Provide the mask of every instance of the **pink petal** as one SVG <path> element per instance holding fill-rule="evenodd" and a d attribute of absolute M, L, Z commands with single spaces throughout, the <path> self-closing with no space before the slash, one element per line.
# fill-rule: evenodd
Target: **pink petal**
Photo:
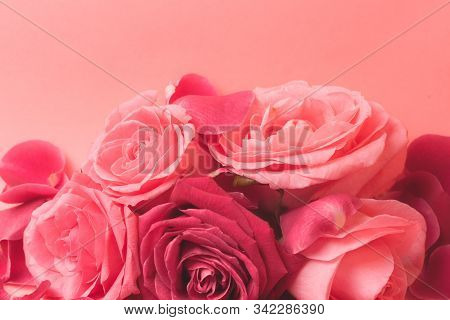
<path fill-rule="evenodd" d="M 347 253 L 342 260 L 334 279 L 331 294 L 334 298 L 347 300 L 351 299 L 364 300 L 377 298 L 377 297 L 388 282 L 394 269 L 393 257 L 389 248 L 380 241 L 375 241 L 368 246 L 364 246 L 356 250 Z"/>
<path fill-rule="evenodd" d="M 42 200 L 35 200 L 37 201 L 30 202 L 0 211 L 0 240 L 18 240 L 22 239 L 24 229 L 28 224 L 30 220 L 32 212 L 43 203 L 46 201 Z"/>
<path fill-rule="evenodd" d="M 367 148 L 372 145 L 377 141 L 381 142 L 380 148 L 385 148 L 379 154 L 375 161 L 371 163 L 365 162 L 370 165 L 364 167 L 354 168 L 352 173 L 336 181 L 325 184 L 314 197 L 315 198 L 334 193 L 345 192 L 362 198 L 369 197 L 380 194 L 388 190 L 404 169 L 405 155 L 406 157 L 407 134 L 406 130 L 398 120 L 391 119 L 387 125 L 386 130 L 386 138 L 382 140 L 378 139 L 368 143 L 349 156 L 343 158 L 352 158 L 361 152 L 364 155 L 373 157 L 376 155 L 376 151 Z M 337 172 L 342 169 L 337 167 Z M 343 164 L 338 165 L 343 167 Z"/>
<path fill-rule="evenodd" d="M 217 92 L 210 82 L 205 78 L 199 75 L 195 74 L 185 74 L 179 81 L 175 89 L 175 91 L 170 98 L 169 103 L 173 103 L 180 98 L 188 95 L 211 96 L 216 96 Z"/>
<path fill-rule="evenodd" d="M 10 276 L 11 269 L 10 252 L 10 248 L 9 241 L 5 240 L 1 240 L 0 243 L 0 283 L 2 283 L 8 280 Z"/>
<path fill-rule="evenodd" d="M 2 289 L 0 285 L 0 299 L 23 300 L 39 300 L 45 297 L 47 292 L 50 287 L 50 281 L 43 281 L 37 286 L 32 285 L 10 284 L 4 284 Z"/>
<path fill-rule="evenodd" d="M 335 195 L 326 197 L 300 208 L 293 210 L 281 216 L 281 226 L 283 231 L 284 237 L 283 245 L 290 253 L 295 254 L 300 252 L 307 248 L 321 237 L 327 234 L 335 234 L 339 231 L 339 227 L 343 227 L 346 224 L 348 217 L 354 214 L 360 206 L 357 200 L 349 196 L 343 195 Z"/>
<path fill-rule="evenodd" d="M 26 183 L 35 183 L 48 185 L 54 187 L 58 184 L 62 177 L 65 166 L 65 159 L 60 149 L 48 142 L 39 140 L 31 140 L 16 145 L 8 151 L 0 161 L 0 175 L 8 186 L 14 186 Z"/>
<path fill-rule="evenodd" d="M 389 247 L 397 253 L 402 265 L 407 272 L 407 279 L 409 286 L 421 272 L 423 265 L 425 251 L 426 229 L 426 225 L 425 220 L 421 214 L 409 206 L 400 202 L 393 200 L 384 200 L 386 201 L 368 199 L 364 199 L 361 210 L 365 213 L 372 216 L 377 215 L 380 217 L 386 216 L 381 214 L 385 212 L 400 220 L 409 222 L 404 228 L 403 233 L 394 234 L 384 239 Z"/>
<path fill-rule="evenodd" d="M 339 257 L 331 261 L 325 261 L 311 260 L 306 262 L 304 266 L 300 268 L 298 273 L 292 282 L 288 290 L 296 299 L 303 300 L 324 300 L 329 299 L 334 276 L 343 257 Z"/>
<path fill-rule="evenodd" d="M 195 125 L 197 131 L 204 134 L 220 134 L 234 129 L 242 123 L 250 108 L 255 98 L 253 91 L 244 91 L 224 96 L 185 96 L 177 100 L 177 104 L 182 106 L 192 118 L 191 122 Z"/>
<path fill-rule="evenodd" d="M 0 195 L 0 202 L 12 204 L 28 202 L 34 199 L 41 198 L 45 198 L 49 199 L 53 197 L 57 193 L 57 189 L 48 185 L 32 183 L 23 184 L 11 187 L 7 187 Z"/>
<path fill-rule="evenodd" d="M 25 264 L 25 258 L 23 250 L 23 243 L 21 239 L 16 241 L 9 241 L 9 257 L 11 265 L 11 270 L 8 281 L 15 283 L 21 283 L 30 285 L 34 285 L 35 283 Z"/>

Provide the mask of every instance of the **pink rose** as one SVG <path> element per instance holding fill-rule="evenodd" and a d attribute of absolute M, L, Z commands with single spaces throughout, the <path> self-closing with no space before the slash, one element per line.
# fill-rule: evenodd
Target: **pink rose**
<path fill-rule="evenodd" d="M 139 205 L 138 210 L 148 202 L 169 191 L 180 177 L 195 174 L 205 175 L 216 169 L 216 162 L 212 160 L 210 155 L 194 136 L 198 133 L 214 134 L 221 133 L 231 126 L 239 125 L 245 117 L 254 98 L 252 91 L 244 91 L 225 96 L 218 96 L 210 83 L 203 77 L 193 74 L 188 74 L 181 78 L 177 85 L 167 87 L 168 103 L 161 106 L 155 105 L 157 98 L 156 92 L 148 91 L 130 101 L 119 106 L 108 118 L 105 131 L 95 144 L 84 170 L 96 183 L 100 184 L 104 192 L 113 197 L 120 203 L 133 206 Z"/>
<path fill-rule="evenodd" d="M 449 164 L 450 154 L 450 137 L 428 135 L 419 138 L 412 142 L 408 150 L 406 176 L 395 185 L 390 194 L 394 198 L 406 203 L 420 212 L 426 220 L 427 226 L 426 256 L 424 268 L 419 278 L 410 288 L 409 293 L 414 299 L 450 299 L 450 168 Z"/>
<path fill-rule="evenodd" d="M 407 287 L 414 282 L 421 270 L 424 257 L 426 227 L 424 219 L 417 211 L 402 203 L 392 200 L 359 200 L 346 195 L 333 195 L 321 199 L 301 208 L 293 210 L 281 216 L 281 224 L 284 236 L 283 243 L 285 249 L 290 253 L 299 255 L 305 258 L 304 264 L 292 280 L 289 291 L 297 299 L 404 299 Z"/>
<path fill-rule="evenodd" d="M 140 287 L 144 298 L 155 299 L 254 299 L 271 297 L 279 292 L 278 285 L 288 271 L 280 255 L 273 232 L 267 223 L 240 205 L 246 201 L 238 196 L 233 197 L 224 191 L 211 178 L 189 178 L 178 181 L 171 195 L 170 202 L 156 206 L 140 217 L 140 255 L 142 266 L 142 276 L 140 282 Z"/>
<path fill-rule="evenodd" d="M 97 299 L 122 299 L 132 294 L 138 293 L 136 282 L 139 272 L 137 233 L 137 217 L 126 207 L 116 204 L 99 190 L 89 188 L 85 186 L 88 177 L 81 175 L 76 175 L 63 188 L 54 199 L 46 203 L 33 212 L 31 220 L 24 233 L 24 248 L 27 267 L 33 276 L 40 281 L 48 281 L 52 284 L 49 290 L 51 296 L 66 299 L 92 298 Z"/>
<path fill-rule="evenodd" d="M 194 126 L 189 123 L 190 118 L 182 107 L 173 104 L 161 106 L 153 105 L 157 95 L 153 92 L 147 92 L 143 94 L 146 98 L 139 96 L 129 102 L 122 104 L 109 116 L 105 130 L 96 143 L 90 155 L 90 159 L 84 170 L 95 182 L 101 185 L 103 191 L 120 203 L 134 206 L 143 201 L 153 199 L 160 195 L 172 187 L 181 174 L 179 166 L 188 147 L 195 134 Z"/>
<path fill-rule="evenodd" d="M 65 168 L 65 160 L 61 151 L 55 146 L 47 142 L 38 140 L 31 140 L 16 145 L 7 152 L 0 161 L 0 176 L 6 185 L 0 195 L 0 202 L 8 204 L 8 208 L 0 211 L 0 299 L 38 299 L 44 296 L 49 283 L 45 282 L 39 283 L 33 279 L 25 265 L 22 239 L 24 230 L 30 220 L 31 213 L 42 204 L 53 197 L 66 181 Z"/>
<path fill-rule="evenodd" d="M 254 90 L 256 101 L 247 115 L 247 119 L 237 128 L 210 140 L 208 146 L 213 157 L 231 172 L 270 186 L 275 189 L 300 189 L 311 195 L 315 193 L 314 198 L 333 193 L 342 192 L 363 196 L 371 196 L 389 188 L 403 168 L 404 160 L 404 153 L 407 142 L 406 130 L 399 122 L 388 115 L 380 105 L 367 101 L 358 93 L 337 87 L 327 87 L 309 86 L 306 82 L 296 81 L 280 86 L 266 89 L 258 88 Z"/>

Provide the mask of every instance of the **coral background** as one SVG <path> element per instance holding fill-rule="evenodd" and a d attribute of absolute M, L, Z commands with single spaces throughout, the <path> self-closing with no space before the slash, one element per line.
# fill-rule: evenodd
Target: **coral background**
<path fill-rule="evenodd" d="M 270 86 L 296 79 L 303 79 L 313 84 L 322 84 L 335 77 L 391 38 L 399 34 L 447 0 L 347 1 L 278 1 L 163 0 L 143 1 L 80 0 L 76 1 L 36 0 L 1 0 L 0 7 L 0 154 L 16 143 L 31 138 L 47 139 L 62 147 L 76 168 L 82 163 L 94 138 L 101 131 L 105 117 L 114 107 L 135 94 L 124 83 L 138 91 L 150 88 L 162 89 L 166 83 L 188 72 L 196 72 L 208 77 L 224 92 L 261 86 Z M 450 5 L 428 19 L 337 78 L 333 83 L 362 92 L 366 98 L 377 101 L 407 126 L 412 138 L 424 133 L 450 134 Z M 117 81 L 6 7 L 1 2 L 5 3 L 122 81 Z"/>

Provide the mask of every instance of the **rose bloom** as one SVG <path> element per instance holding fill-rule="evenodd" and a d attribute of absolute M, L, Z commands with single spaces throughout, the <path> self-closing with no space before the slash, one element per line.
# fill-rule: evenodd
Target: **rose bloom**
<path fill-rule="evenodd" d="M 291 211 L 281 216 L 281 226 L 284 234 L 283 245 L 288 252 L 304 257 L 305 261 L 291 281 L 289 291 L 296 299 L 404 299 L 408 287 L 416 278 L 421 270 L 424 258 L 426 226 L 423 217 L 414 209 L 400 202 L 393 200 L 359 200 L 346 195 L 331 195 Z"/>
<path fill-rule="evenodd" d="M 270 186 L 275 189 L 301 189 L 315 194 L 315 198 L 328 194 L 341 192 L 368 197 L 388 189 L 403 168 L 407 134 L 403 126 L 387 114 L 380 105 L 367 101 L 358 93 L 343 88 L 310 86 L 303 81 L 295 81 L 276 87 L 264 89 L 260 88 L 255 89 L 256 100 L 242 125 L 209 141 L 208 146 L 213 157 L 231 172 Z"/>
<path fill-rule="evenodd" d="M 236 195 L 232 196 L 220 188 L 211 178 L 185 178 L 178 182 L 173 191 L 169 202 L 156 206 L 140 217 L 140 258 L 142 265 L 142 275 L 140 281 L 140 287 L 143 297 L 149 299 L 255 299 L 276 296 L 280 291 L 280 281 L 288 272 L 279 252 L 277 243 L 272 230 L 266 222 L 256 216 L 241 205 L 246 200 Z"/>
<path fill-rule="evenodd" d="M 138 221 L 136 216 L 126 207 L 116 204 L 107 196 L 100 191 L 84 186 L 89 183 L 87 176 L 77 174 L 63 188 L 54 199 L 44 204 L 33 212 L 31 220 L 24 233 L 24 248 L 26 264 L 32 276 L 40 281 L 50 281 L 49 294 L 53 297 L 67 299 L 79 299 L 83 298 L 102 299 L 122 299 L 132 294 L 138 293 L 136 282 L 139 272 L 137 239 Z"/>
<path fill-rule="evenodd" d="M 120 203 L 134 206 L 143 201 L 155 198 L 172 187 L 181 174 L 179 166 L 188 147 L 195 134 L 194 126 L 189 123 L 190 118 L 182 107 L 173 104 L 161 106 L 155 106 L 156 95 L 153 91 L 149 91 L 120 106 L 109 116 L 104 133 L 99 137 L 92 150 L 88 161 L 83 170 L 97 183 L 101 185 L 104 192 L 113 197 Z"/>
<path fill-rule="evenodd" d="M 34 280 L 25 265 L 22 240 L 24 230 L 30 220 L 32 211 L 54 196 L 66 181 L 65 166 L 65 159 L 60 149 L 48 142 L 39 140 L 31 140 L 16 145 L 6 152 L 0 161 L 0 176 L 4 183 L 4 187 L 0 195 L 0 204 L 6 208 L 0 211 L 0 299 L 38 299 L 45 296 L 49 283 L 45 281 L 39 282 Z"/>
<path fill-rule="evenodd" d="M 424 217 L 427 223 L 427 239 L 426 244 L 427 250 L 424 268 L 418 280 L 410 287 L 409 293 L 413 299 L 450 299 L 450 168 L 449 164 L 450 154 L 450 137 L 428 135 L 419 138 L 412 142 L 408 150 L 405 177 L 396 184 L 389 195 L 408 204 L 419 211 Z"/>

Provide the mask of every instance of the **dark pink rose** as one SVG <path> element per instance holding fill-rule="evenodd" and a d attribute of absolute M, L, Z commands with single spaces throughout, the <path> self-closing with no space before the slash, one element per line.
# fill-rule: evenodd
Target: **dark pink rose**
<path fill-rule="evenodd" d="M 424 268 L 419 278 L 410 288 L 409 292 L 412 298 L 421 299 L 450 299 L 450 167 L 449 163 L 450 155 L 450 137 L 428 135 L 419 138 L 412 142 L 408 150 L 405 177 L 394 186 L 390 196 L 408 204 L 420 212 L 426 220 L 427 226 L 427 239 L 426 244 L 427 250 Z"/>
<path fill-rule="evenodd" d="M 67 299 L 81 299 L 85 298 L 100 299 L 122 299 L 132 294 L 138 293 L 136 281 L 139 274 L 138 247 L 138 224 L 137 217 L 125 206 L 117 204 L 99 190 L 90 188 L 86 186 L 89 182 L 88 178 L 81 174 L 77 174 L 61 190 L 54 199 L 44 204 L 33 212 L 31 220 L 24 233 L 24 248 L 26 264 L 33 277 L 39 281 L 50 281 L 49 291 L 52 297 Z"/>
<path fill-rule="evenodd" d="M 25 265 L 23 250 L 23 232 L 30 220 L 32 211 L 54 196 L 66 181 L 65 168 L 65 159 L 61 151 L 55 146 L 47 142 L 38 140 L 31 140 L 16 145 L 7 152 L 0 161 L 0 176 L 5 185 L 0 195 L 0 200 L 7 208 L 0 211 L 0 298 L 5 299 L 38 299 L 44 297 L 49 284 L 47 281 L 39 282 L 34 280 Z"/>
<path fill-rule="evenodd" d="M 289 253 L 300 255 L 306 259 L 290 283 L 289 292 L 298 299 L 404 299 L 408 286 L 412 284 L 421 271 L 424 259 L 426 226 L 423 217 L 414 209 L 400 202 L 393 200 L 356 199 L 346 195 L 331 195 L 313 202 L 301 208 L 295 209 L 281 216 L 281 225 L 283 232 L 283 246 Z"/>
<path fill-rule="evenodd" d="M 268 298 L 275 294 L 276 288 L 287 273 L 287 269 L 282 259 L 272 230 L 267 223 L 246 209 L 240 203 L 243 199 L 237 200 L 223 190 L 210 178 L 187 178 L 179 181 L 173 191 L 169 202 L 156 206 L 140 217 L 140 255 L 142 267 L 142 274 L 140 285 L 143 297 L 149 299 L 249 299 Z"/>

